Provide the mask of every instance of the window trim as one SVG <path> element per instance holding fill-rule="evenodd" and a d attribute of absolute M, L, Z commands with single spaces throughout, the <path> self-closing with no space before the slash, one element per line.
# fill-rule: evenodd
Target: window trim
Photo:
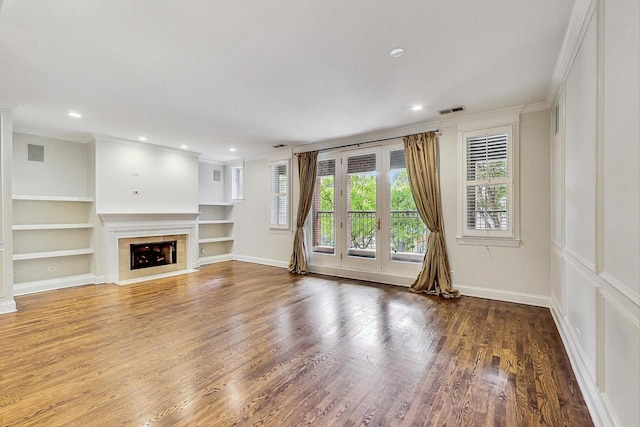
<path fill-rule="evenodd" d="M 232 162 L 229 166 L 230 188 L 230 200 L 233 202 L 239 202 L 244 201 L 244 162 L 245 161 L 241 160 L 236 162 Z M 239 171 L 239 174 L 235 173 Z M 239 180 L 237 179 L 239 176 Z"/>
<path fill-rule="evenodd" d="M 290 157 L 286 159 L 282 159 L 270 161 L 268 167 L 269 172 L 268 185 L 269 185 L 268 192 L 268 201 L 269 205 L 268 212 L 269 217 L 268 221 L 270 230 L 291 230 L 291 164 Z M 285 211 L 286 215 L 286 224 L 275 224 L 271 223 L 272 201 L 272 197 L 277 196 L 282 196 L 286 196 L 287 206 Z M 286 169 L 287 185 L 286 192 L 282 193 L 274 193 L 271 191 L 272 185 L 272 176 L 271 172 L 273 167 L 281 166 L 284 165 Z"/>
<path fill-rule="evenodd" d="M 458 192 L 458 227 L 456 240 L 458 244 L 471 245 L 519 247 L 520 238 L 519 185 L 519 122 L 515 121 L 510 123 L 497 124 L 490 126 L 458 129 L 458 175 L 459 179 Z M 509 137 L 509 156 L 508 160 L 510 175 L 507 183 L 509 187 L 510 196 L 508 213 L 510 226 L 509 230 L 468 230 L 466 223 L 467 195 L 468 184 L 466 171 L 467 165 L 467 152 L 466 147 L 468 139 L 484 134 L 488 135 L 508 133 Z"/>

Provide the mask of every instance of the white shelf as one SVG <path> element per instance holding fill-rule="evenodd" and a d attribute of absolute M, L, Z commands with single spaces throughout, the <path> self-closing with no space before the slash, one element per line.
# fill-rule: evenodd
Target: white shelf
<path fill-rule="evenodd" d="M 49 258 L 62 257 L 92 254 L 95 252 L 93 248 L 85 248 L 79 249 L 57 251 L 39 252 L 19 254 L 13 254 L 13 261 L 27 260 Z"/>
<path fill-rule="evenodd" d="M 211 224 L 233 224 L 233 221 L 231 220 L 199 220 L 198 223 L 202 225 Z"/>
<path fill-rule="evenodd" d="M 229 241 L 233 241 L 235 239 L 232 237 L 219 237 L 215 238 L 209 238 L 201 239 L 200 238 L 199 243 L 213 243 Z"/>
<path fill-rule="evenodd" d="M 203 203 L 198 203 L 199 205 L 204 206 L 232 206 L 233 204 L 229 202 L 205 202 Z"/>
<path fill-rule="evenodd" d="M 12 229 L 15 231 L 24 230 L 45 230 L 68 229 L 85 229 L 94 228 L 94 224 L 86 223 L 78 223 L 74 224 L 70 223 L 68 224 L 33 224 L 17 225 L 13 225 Z"/>
<path fill-rule="evenodd" d="M 48 196 L 26 195 L 13 195 L 13 200 L 38 201 L 45 201 L 68 202 L 92 202 L 95 200 L 90 197 L 82 197 L 60 196 Z"/>

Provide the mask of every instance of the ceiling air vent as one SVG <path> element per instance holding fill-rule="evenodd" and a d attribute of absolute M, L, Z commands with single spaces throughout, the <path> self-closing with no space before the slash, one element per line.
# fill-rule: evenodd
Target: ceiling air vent
<path fill-rule="evenodd" d="M 286 146 L 285 144 L 277 144 L 279 145 L 274 145 L 273 148 L 282 148 Z"/>
<path fill-rule="evenodd" d="M 442 115 L 448 114 L 456 112 L 463 111 L 464 109 L 463 105 L 458 107 L 456 107 L 439 111 L 439 114 Z"/>

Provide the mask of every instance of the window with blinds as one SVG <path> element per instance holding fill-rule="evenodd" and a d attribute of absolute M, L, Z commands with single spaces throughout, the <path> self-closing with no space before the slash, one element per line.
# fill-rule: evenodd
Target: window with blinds
<path fill-rule="evenodd" d="M 512 126 L 470 132 L 464 132 L 462 140 L 464 153 L 463 164 L 464 173 L 462 194 L 463 202 L 462 208 L 463 212 L 462 235 L 467 236 L 496 237 L 514 237 L 514 217 L 513 170 L 514 148 Z"/>
<path fill-rule="evenodd" d="M 269 224 L 270 228 L 289 229 L 289 190 L 290 186 L 289 181 L 289 165 L 288 161 L 279 161 L 270 164 L 270 175 L 269 179 L 270 187 L 270 220 Z"/>

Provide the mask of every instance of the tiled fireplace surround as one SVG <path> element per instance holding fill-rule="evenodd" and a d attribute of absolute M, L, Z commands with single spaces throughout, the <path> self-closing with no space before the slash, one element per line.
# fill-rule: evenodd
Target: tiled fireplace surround
<path fill-rule="evenodd" d="M 155 277 L 159 275 L 164 276 L 179 274 L 191 271 L 198 267 L 198 248 L 197 223 L 198 213 L 103 213 L 99 215 L 103 224 L 103 242 L 102 247 L 106 256 L 105 277 L 107 283 L 126 284 Z M 130 270 L 130 256 L 129 249 L 131 243 L 146 243 L 161 240 L 177 240 L 178 263 L 174 264 L 159 266 L 135 270 Z"/>

